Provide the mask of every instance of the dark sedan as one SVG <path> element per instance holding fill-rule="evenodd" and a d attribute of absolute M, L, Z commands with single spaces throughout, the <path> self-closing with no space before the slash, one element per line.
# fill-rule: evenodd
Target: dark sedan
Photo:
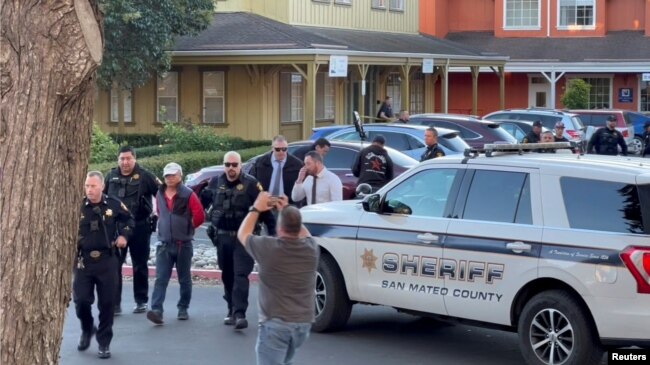
<path fill-rule="evenodd" d="M 361 149 L 369 145 L 367 142 L 355 142 L 331 141 L 331 146 L 329 152 L 325 158 L 325 165 L 328 169 L 336 174 L 341 179 L 343 186 L 343 199 L 354 199 L 357 183 L 357 178 L 352 175 L 351 167 L 356 157 Z M 219 165 L 204 168 L 197 172 L 193 173 L 187 175 L 185 184 L 192 189 L 199 195 L 201 191 L 212 177 L 221 175 L 223 172 L 223 165 Z M 389 154 L 394 163 L 395 177 L 399 175 L 411 167 L 417 165 L 418 161 L 392 148 L 386 147 Z M 293 154 L 297 149 L 304 146 L 311 145 L 314 141 L 301 141 L 289 143 L 289 153 Z M 242 165 L 242 171 L 249 173 L 253 163 L 259 156 L 255 156 Z"/>
<path fill-rule="evenodd" d="M 410 117 L 409 124 L 432 126 L 439 128 L 445 128 L 458 131 L 462 139 L 473 148 L 482 149 L 485 144 L 496 143 L 517 143 L 516 139 L 502 128 L 498 123 L 479 119 L 471 116 L 448 114 L 432 114 L 417 114 Z"/>

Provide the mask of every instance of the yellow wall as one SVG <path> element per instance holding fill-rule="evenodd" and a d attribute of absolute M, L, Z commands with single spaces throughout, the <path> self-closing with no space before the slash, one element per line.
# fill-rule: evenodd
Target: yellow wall
<path fill-rule="evenodd" d="M 336 4 L 334 0 L 323 2 L 308 0 L 292 0 L 290 12 L 292 16 L 289 22 L 295 25 L 300 25 L 341 28 L 406 33 L 418 33 L 418 0 L 405 0 L 404 12 L 392 11 L 381 9 L 372 9 L 370 0 L 352 0 L 350 5 Z"/>

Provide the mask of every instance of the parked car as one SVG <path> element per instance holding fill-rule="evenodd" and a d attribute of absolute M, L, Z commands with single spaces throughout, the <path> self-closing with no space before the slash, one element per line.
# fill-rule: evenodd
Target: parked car
<path fill-rule="evenodd" d="M 520 143 L 526 135 L 532 131 L 532 121 L 516 120 L 492 120 L 497 123 L 498 123 L 503 129 L 514 137 Z M 553 131 L 546 128 L 547 127 L 542 127 L 542 133 L 549 131 Z"/>
<path fill-rule="evenodd" d="M 355 143 L 351 142 L 335 141 L 331 141 L 331 146 L 324 162 L 326 167 L 340 178 L 343 184 L 343 199 L 354 199 L 357 182 L 357 178 L 352 175 L 351 168 L 356 157 L 361 149 L 370 144 L 367 142 Z M 201 191 L 207 184 L 212 177 L 221 175 L 224 172 L 223 165 L 217 165 L 203 168 L 197 172 L 192 173 L 187 175 L 185 185 L 191 188 L 200 196 Z M 397 176 L 418 163 L 418 161 L 394 149 L 387 147 L 388 152 L 394 163 L 394 168 L 395 176 Z M 313 143 L 313 141 L 302 141 L 289 143 L 288 152 L 292 154 L 299 148 Z M 242 165 L 242 171 L 249 173 L 255 160 L 262 155 L 251 158 Z"/>
<path fill-rule="evenodd" d="M 426 148 L 424 141 L 424 132 L 427 126 L 387 123 L 379 123 L 375 124 L 366 124 L 363 126 L 366 134 L 366 140 L 371 142 L 375 135 L 382 134 L 386 140 L 386 145 L 400 151 L 409 156 L 419 161 Z M 446 155 L 461 154 L 470 147 L 459 135 L 458 131 L 442 128 L 438 130 L 439 136 L 438 143 L 444 151 Z M 338 130 L 329 133 L 324 137 L 330 140 L 361 141 L 361 138 L 354 126 L 339 126 Z M 316 127 L 314 134 L 319 133 L 320 129 Z"/>
<path fill-rule="evenodd" d="M 474 149 L 482 149 L 485 144 L 494 143 L 515 143 L 518 141 L 499 126 L 499 124 L 469 116 L 454 114 L 417 114 L 410 117 L 409 124 L 429 126 L 434 126 L 436 129 L 441 128 L 445 128 L 458 131 L 462 139 Z"/>
<path fill-rule="evenodd" d="M 634 150 L 642 151 L 641 150 L 643 143 L 643 135 L 645 131 L 644 125 L 650 122 L 650 115 L 646 112 L 627 112 L 626 116 L 632 124 L 634 129 L 634 139 L 632 143 Z"/>
<path fill-rule="evenodd" d="M 560 121 L 565 125 L 564 137 L 573 142 L 581 142 L 585 141 L 584 131 L 585 129 L 578 115 L 560 110 L 541 108 L 529 108 L 527 109 L 508 109 L 494 112 L 484 116 L 483 119 L 494 120 L 522 120 L 534 122 L 540 120 L 546 129 L 553 130 L 557 122 Z"/>
<path fill-rule="evenodd" d="M 650 346 L 650 179 L 650 173 L 639 158 L 572 154 L 567 151 L 548 153 L 520 152 L 535 145 L 495 145 L 491 155 L 453 156 L 423 162 L 390 182 L 376 193 L 366 196 L 361 205 L 350 202 L 334 202 L 302 208 L 303 223 L 318 240 L 321 251 L 316 278 L 316 317 L 312 329 L 319 332 L 344 328 L 354 303 L 391 306 L 398 311 L 463 323 L 486 325 L 518 333 L 521 352 L 527 364 L 601 364 L 603 348 L 611 346 Z"/>
<path fill-rule="evenodd" d="M 606 121 L 609 116 L 615 116 L 617 120 L 616 128 L 623 136 L 630 152 L 636 154 L 641 152 L 641 145 L 634 145 L 634 127 L 628 116 L 629 111 L 609 109 L 601 109 L 599 110 L 569 110 L 569 112 L 579 115 L 582 122 L 585 127 L 585 139 L 588 141 L 593 133 L 598 129 L 606 126 Z"/>

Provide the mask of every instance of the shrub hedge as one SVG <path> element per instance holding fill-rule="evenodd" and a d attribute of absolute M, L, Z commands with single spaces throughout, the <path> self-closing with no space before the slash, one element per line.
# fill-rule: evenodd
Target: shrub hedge
<path fill-rule="evenodd" d="M 151 146 L 160 144 L 160 136 L 157 134 L 124 134 L 110 133 L 109 135 L 114 141 L 120 145 L 128 145 L 135 148 L 147 146 Z"/>
<path fill-rule="evenodd" d="M 162 180 L 162 172 L 165 165 L 170 162 L 175 162 L 181 165 L 183 169 L 184 176 L 197 171 L 204 167 L 223 164 L 223 157 L 226 151 L 200 151 L 198 152 L 185 152 L 166 154 L 142 158 L 139 154 L 137 160 L 140 166 L 152 172 Z M 246 161 L 251 158 L 269 151 L 270 147 L 267 145 L 258 147 L 239 150 L 243 161 Z M 91 163 L 88 167 L 88 171 L 98 170 L 105 174 L 118 165 L 116 162 Z"/>

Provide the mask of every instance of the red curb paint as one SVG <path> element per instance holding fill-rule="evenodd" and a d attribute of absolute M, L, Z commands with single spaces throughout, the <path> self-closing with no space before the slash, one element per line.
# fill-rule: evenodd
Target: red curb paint
<path fill-rule="evenodd" d="M 220 280 L 222 275 L 221 270 L 194 269 L 191 270 L 193 277 L 198 277 L 204 279 Z M 133 277 L 133 271 L 132 266 L 123 265 L 122 270 L 122 275 L 128 277 Z M 249 276 L 249 281 L 254 282 L 259 282 L 259 277 L 257 272 L 252 272 Z M 155 278 L 156 274 L 155 267 L 148 267 L 149 273 L 149 278 Z M 172 278 L 178 278 L 175 267 L 172 272 Z"/>

